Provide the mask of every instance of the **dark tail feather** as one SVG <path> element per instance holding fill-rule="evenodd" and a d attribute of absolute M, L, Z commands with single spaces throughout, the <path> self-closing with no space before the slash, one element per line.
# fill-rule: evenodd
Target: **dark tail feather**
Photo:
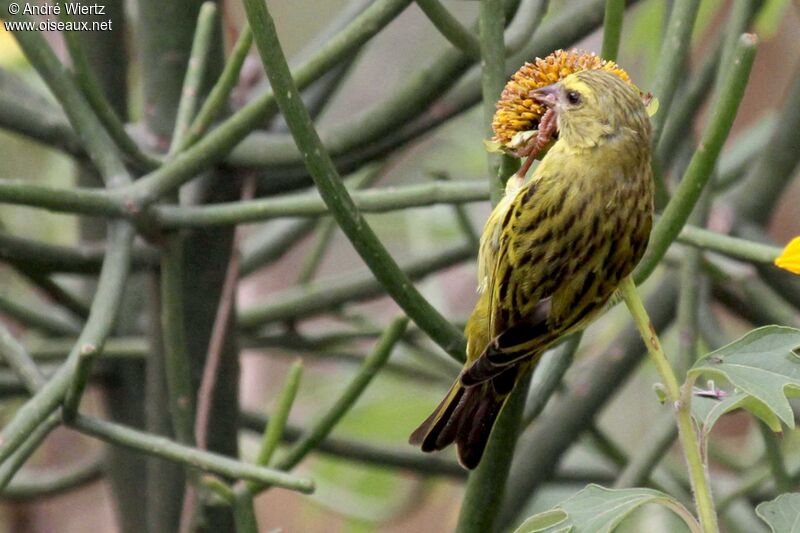
<path fill-rule="evenodd" d="M 466 396 L 471 396 L 468 407 L 461 412 L 461 418 L 458 433 L 455 440 L 457 448 L 459 462 L 467 469 L 474 469 L 480 462 L 497 417 L 509 395 L 501 396 L 497 395 L 490 382 L 467 389 L 465 397 L 465 405 L 467 400 Z"/>
<path fill-rule="evenodd" d="M 465 390 L 461 384 L 460 379 L 457 379 L 444 398 L 429 417 L 412 433 L 409 439 L 409 443 L 416 446 L 421 446 L 422 451 L 429 452 L 442 449 L 454 441 L 452 437 L 448 442 L 440 438 L 444 429 L 453 420 L 452 416 L 458 405 Z"/>
<path fill-rule="evenodd" d="M 459 461 L 465 468 L 474 469 L 480 461 L 497 417 L 506 401 L 515 381 L 518 368 L 510 367 L 490 381 L 470 387 L 463 387 L 460 377 L 453 385 L 445 398 L 434 411 L 412 434 L 409 440 L 411 444 L 418 445 L 426 452 L 443 449 L 454 441 L 457 445 Z"/>

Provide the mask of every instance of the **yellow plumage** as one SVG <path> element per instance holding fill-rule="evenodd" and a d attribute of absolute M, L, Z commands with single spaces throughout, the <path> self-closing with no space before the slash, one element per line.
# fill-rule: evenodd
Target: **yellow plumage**
<path fill-rule="evenodd" d="M 534 91 L 531 95 L 556 113 L 558 137 L 526 185 L 513 184 L 489 217 L 481 239 L 478 268 L 480 296 L 464 330 L 468 340 L 467 363 L 458 380 L 433 414 L 413 433 L 410 442 L 421 445 L 424 451 L 438 450 L 455 441 L 461 463 L 469 469 L 478 465 L 495 420 L 516 382 L 558 338 L 582 328 L 600 313 L 622 279 L 632 271 L 646 248 L 652 221 L 653 187 L 650 166 L 650 122 L 639 91 L 618 76 L 601 70 L 586 70 L 568 76 L 556 84 Z"/>

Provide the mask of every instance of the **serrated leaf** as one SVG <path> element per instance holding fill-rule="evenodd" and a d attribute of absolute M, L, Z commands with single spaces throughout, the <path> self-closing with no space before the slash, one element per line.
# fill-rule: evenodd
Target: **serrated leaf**
<path fill-rule="evenodd" d="M 756 508 L 756 514 L 769 525 L 773 533 L 800 533 L 800 493 L 793 493 L 789 494 L 782 494 L 773 500 L 759 504 Z"/>
<path fill-rule="evenodd" d="M 529 517 L 514 533 L 557 533 L 561 532 L 580 533 L 609 533 L 635 510 L 644 505 L 653 503 L 664 505 L 685 519 L 691 515 L 683 506 L 672 497 L 657 490 L 640 488 L 626 489 L 608 489 L 592 483 L 554 509 Z M 562 519 L 559 511 L 567 515 Z"/>
<path fill-rule="evenodd" d="M 744 395 L 751 396 L 760 402 L 763 406 L 751 402 L 746 404 L 763 412 L 762 406 L 771 411 L 790 428 L 795 428 L 793 412 L 786 395 L 800 395 L 800 357 L 795 351 L 800 344 L 800 330 L 778 326 L 766 326 L 752 331 L 736 341 L 710 353 L 695 364 L 689 372 L 690 377 L 695 378 L 701 374 L 706 374 L 729 381 Z"/>
<path fill-rule="evenodd" d="M 738 409 L 746 410 L 760 419 L 769 426 L 772 431 L 777 432 L 781 431 L 780 421 L 773 411 L 765 404 L 753 396 L 738 392 L 730 394 L 721 400 L 695 396 L 692 400 L 692 414 L 704 434 L 708 434 L 721 416 Z"/>

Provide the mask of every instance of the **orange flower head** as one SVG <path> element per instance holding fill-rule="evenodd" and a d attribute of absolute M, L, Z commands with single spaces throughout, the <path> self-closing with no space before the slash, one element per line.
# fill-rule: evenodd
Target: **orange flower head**
<path fill-rule="evenodd" d="M 629 75 L 613 61 L 605 60 L 593 53 L 580 50 L 557 50 L 543 59 L 538 57 L 533 63 L 525 63 L 512 77 L 505 87 L 496 105 L 497 109 L 492 124 L 494 135 L 491 144 L 497 146 L 500 150 L 513 153 L 526 139 L 525 134 L 537 129 L 545 109 L 530 96 L 532 91 L 557 82 L 571 74 L 582 70 L 601 69 L 611 72 L 630 83 Z"/>

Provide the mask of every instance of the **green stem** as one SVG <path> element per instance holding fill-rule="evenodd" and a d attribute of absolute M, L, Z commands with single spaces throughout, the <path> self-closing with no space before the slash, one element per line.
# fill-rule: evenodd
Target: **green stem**
<path fill-rule="evenodd" d="M 76 359 L 76 366 L 72 384 L 64 397 L 64 418 L 69 419 L 76 413 L 89 378 L 94 361 L 102 351 L 106 339 L 111 335 L 120 309 L 123 292 L 130 268 L 130 253 L 134 236 L 134 230 L 128 223 L 120 221 L 109 223 L 109 253 L 103 265 L 97 291 L 94 298 L 89 317 L 77 342 L 67 359 L 66 366 L 71 360 Z"/>
<path fill-rule="evenodd" d="M 154 208 L 155 218 L 161 227 L 168 229 L 203 226 L 228 225 L 254 222 L 284 217 L 315 217 L 328 214 L 336 215 L 340 208 L 328 205 L 328 199 L 317 194 L 303 193 L 274 198 L 214 204 L 205 206 L 191 207 L 160 205 Z M 363 212 L 376 213 L 441 204 L 457 204 L 484 200 L 488 197 L 486 183 L 475 181 L 444 183 L 438 182 L 385 189 L 374 189 L 349 192 L 352 207 Z"/>
<path fill-rule="evenodd" d="M 364 441 L 328 436 L 313 449 L 315 453 L 368 465 L 404 470 L 427 476 L 442 476 L 459 479 L 466 479 L 467 472 L 453 460 L 431 454 L 421 454 L 406 447 L 394 447 L 378 446 Z M 246 411 L 241 411 L 240 418 L 243 428 L 263 435 L 268 420 L 263 414 Z M 310 431 L 305 428 L 294 425 L 287 425 L 281 439 L 288 443 L 296 442 Z"/>
<path fill-rule="evenodd" d="M 624 468 L 614 482 L 614 488 L 638 487 L 647 483 L 653 470 L 664 457 L 668 450 L 674 442 L 677 435 L 677 429 L 674 416 L 670 411 L 653 422 L 645 437 L 641 440 L 643 444 L 634 451 Z"/>
<path fill-rule="evenodd" d="M 478 41 L 472 33 L 465 27 L 437 0 L 416 0 L 417 4 L 420 8 L 439 31 L 451 44 L 473 58 L 477 59 L 480 58 L 480 46 Z"/>
<path fill-rule="evenodd" d="M 641 282 L 651 274 L 683 227 L 710 177 L 722 147 L 734 120 L 746 86 L 756 49 L 757 38 L 752 34 L 743 34 L 739 39 L 731 67 L 726 74 L 726 81 L 721 85 L 700 143 L 673 197 L 652 232 L 648 249 L 636 272 L 636 281 Z"/>
<path fill-rule="evenodd" d="M 625 0 L 606 0 L 605 11 L 603 26 L 603 38 L 601 52 L 601 57 L 607 60 L 616 61 L 621 38 L 625 5 Z"/>
<path fill-rule="evenodd" d="M 42 311 L 35 308 L 24 305 L 15 299 L 13 300 L 0 296 L 0 312 L 28 327 L 39 330 L 46 335 L 63 336 L 72 336 L 79 332 L 80 328 L 72 320 L 66 320 L 52 310 Z"/>
<path fill-rule="evenodd" d="M 685 225 L 676 240 L 703 250 L 717 252 L 732 258 L 754 263 L 772 264 L 782 251 L 781 247 L 730 236 L 690 225 Z"/>
<path fill-rule="evenodd" d="M 659 112 L 652 118 L 654 146 L 658 142 L 665 122 L 669 114 L 671 103 L 681 77 L 680 75 L 690 48 L 692 32 L 699 5 L 699 0 L 676 0 L 672 8 L 657 64 L 657 69 L 651 89 L 653 93 L 659 100 Z"/>
<path fill-rule="evenodd" d="M 263 434 L 261 444 L 255 462 L 259 465 L 268 465 L 284 433 L 290 412 L 298 391 L 303 368 L 302 361 L 295 361 L 287 373 L 283 387 L 279 394 L 277 403 L 266 429 Z M 250 493 L 255 492 L 255 486 L 248 484 L 247 488 Z"/>
<path fill-rule="evenodd" d="M 502 0 L 480 0 L 479 11 L 479 25 L 481 68 L 482 107 L 483 111 L 484 135 L 487 139 L 493 136 L 492 122 L 496 109 L 496 103 L 500 96 L 505 84 L 505 54 L 504 35 L 505 17 Z M 500 155 L 487 151 L 488 172 L 492 203 L 496 204 L 502 197 L 505 185 L 499 173 L 501 164 L 501 159 Z"/>
<path fill-rule="evenodd" d="M 183 293 L 183 265 L 184 251 L 182 234 L 175 233 L 169 236 L 165 247 L 162 252 L 161 281 L 161 301 L 162 305 L 161 316 L 165 358 L 164 363 L 172 422 L 177 441 L 187 444 L 195 443 L 194 426 L 195 397 L 191 379 L 191 369 L 186 337 L 187 328 L 185 323 Z"/>
<path fill-rule="evenodd" d="M 680 437 L 688 466 L 692 488 L 699 517 L 704 533 L 718 533 L 717 518 L 707 476 L 707 470 L 702 458 L 699 439 L 691 415 L 691 386 L 681 388 L 667 358 L 662 349 L 656 332 L 636 289 L 633 279 L 629 276 L 624 279 L 619 290 L 632 315 L 654 364 L 664 382 L 669 400 L 674 408 Z"/>
<path fill-rule="evenodd" d="M 52 414 L 34 428 L 32 432 L 11 456 L 0 465 L 0 491 L 5 497 L 5 490 L 8 485 L 17 472 L 37 449 L 50 432 L 58 426 L 60 419 L 56 412 Z"/>
<path fill-rule="evenodd" d="M 200 92 L 203 81 L 214 34 L 215 26 L 216 5 L 212 2 L 208 1 L 202 4 L 199 11 L 188 63 L 183 83 L 168 157 L 174 156 L 185 144 L 185 138 L 188 133 L 196 108 L 197 99 Z"/>
<path fill-rule="evenodd" d="M 83 245 L 79 247 L 65 246 L 36 241 L 14 236 L 0 232 L 0 260 L 8 262 L 25 271 L 50 272 L 85 274 L 97 274 L 100 270 L 106 250 L 102 248 Z M 132 251 L 133 269 L 140 269 L 145 266 L 153 266 L 158 263 L 153 249 L 137 246 Z"/>
<path fill-rule="evenodd" d="M 542 359 L 533 374 L 531 386 L 532 392 L 527 400 L 524 414 L 523 427 L 528 427 L 541 413 L 551 397 L 555 393 L 562 381 L 563 377 L 570 366 L 579 347 L 583 335 L 581 331 L 569 336 L 563 344 L 557 349 L 543 355 Z"/>
<path fill-rule="evenodd" d="M 259 126 L 264 118 L 275 109 L 276 97 L 271 91 L 256 97 L 245 106 L 169 163 L 140 179 L 127 191 L 133 204 L 143 207 L 151 204 L 165 193 L 173 190 L 197 175 L 200 170 L 223 159 L 246 135 Z M 378 0 L 371 5 L 344 30 L 334 37 L 297 71 L 294 77 L 299 87 L 304 88 L 365 43 L 401 12 L 411 0 Z M 278 96 L 285 98 L 286 92 Z"/>
<path fill-rule="evenodd" d="M 549 0 L 528 0 L 530 1 L 522 2 L 506 32 L 504 39 L 506 46 L 506 55 L 509 56 L 515 54 L 531 40 L 543 19 L 549 4 Z"/>
<path fill-rule="evenodd" d="M 84 147 L 108 186 L 117 186 L 130 183 L 131 177 L 118 155 L 117 148 L 85 99 L 77 85 L 70 77 L 66 69 L 39 31 L 17 31 L 15 37 L 26 57 L 44 80 L 54 96 L 58 99 L 69 119 L 79 136 Z M 10 0 L 0 0 L 0 13 L 9 13 Z M 15 20 L 30 21 L 27 15 L 22 14 L 14 16 Z"/>
<path fill-rule="evenodd" d="M 46 381 L 33 359 L 32 360 L 28 354 L 20 343 L 15 339 L 4 325 L 0 322 L 0 355 L 5 361 L 14 371 L 28 390 L 35 391 L 43 387 Z"/>
<path fill-rule="evenodd" d="M 66 31 L 62 32 L 78 84 L 82 90 L 83 94 L 110 137 L 122 154 L 126 155 L 139 169 L 150 170 L 157 167 L 162 163 L 158 159 L 143 152 L 137 144 L 128 134 L 122 121 L 117 115 L 110 101 L 106 98 L 102 86 L 97 78 L 81 43 L 80 31 Z M 65 7 L 67 2 L 60 0 L 61 12 L 59 16 L 63 21 L 74 22 L 73 16 L 68 13 Z"/>
<path fill-rule="evenodd" d="M 38 471 L 29 474 L 23 470 L 16 475 L 13 481 L 3 489 L 3 498 L 13 500 L 32 500 L 59 495 L 100 479 L 103 474 L 103 461 L 99 459 L 85 461 L 81 464 L 52 470 Z"/>
<path fill-rule="evenodd" d="M 163 437 L 146 433 L 118 424 L 78 414 L 69 425 L 79 431 L 117 445 L 132 449 L 148 455 L 164 458 L 184 465 L 189 468 L 197 468 L 224 476 L 277 486 L 304 493 L 311 493 L 315 489 L 312 481 L 272 469 L 249 464 L 220 455 L 179 444 Z"/>
<path fill-rule="evenodd" d="M 358 273 L 350 275 L 319 279 L 303 287 L 291 288 L 274 295 L 267 303 L 252 306 L 239 312 L 238 322 L 241 328 L 250 330 L 267 323 L 311 316 L 339 307 L 343 303 L 361 300 L 385 294 L 388 289 L 370 273 Z M 460 245 L 440 252 L 432 256 L 408 262 L 401 267 L 409 280 L 413 281 L 473 257 L 475 252 L 470 245 Z M 463 352 L 455 359 L 463 361 Z"/>
<path fill-rule="evenodd" d="M 197 114 L 192 121 L 180 146 L 181 151 L 196 143 L 206 132 L 212 123 L 220 114 L 228 103 L 229 96 L 237 84 L 242 66 L 252 45 L 252 32 L 246 23 L 241 30 L 230 56 L 224 67 L 223 71 L 212 88 Z"/>
<path fill-rule="evenodd" d="M 269 265 L 283 257 L 294 245 L 301 241 L 317 227 L 318 220 L 314 219 L 306 219 L 297 221 L 292 221 L 284 227 L 277 233 L 272 225 L 268 224 L 252 233 L 244 240 L 242 248 L 242 260 L 240 268 L 240 277 L 247 277 L 265 266 Z"/>
<path fill-rule="evenodd" d="M 465 341 L 463 335 L 424 299 L 387 251 L 359 211 L 343 184 L 333 163 L 323 147 L 290 73 L 271 17 L 265 4 L 257 0 L 245 0 L 245 7 L 264 66 L 274 91 L 277 102 L 298 145 L 306 156 L 306 165 L 321 195 L 345 234 L 364 261 L 398 304 L 438 344 L 455 357 L 460 357 L 465 351 Z"/>
<path fill-rule="evenodd" d="M 42 208 L 54 211 L 81 214 L 92 216 L 121 217 L 130 213 L 121 200 L 105 191 L 87 188 L 60 188 L 37 185 L 21 181 L 0 180 L 0 202 Z"/>
<path fill-rule="evenodd" d="M 373 349 L 356 375 L 347 386 L 341 395 L 326 412 L 286 453 L 274 466 L 280 470 L 289 470 L 298 464 L 306 455 L 320 444 L 328 435 L 333 428 L 350 409 L 388 359 L 395 345 L 405 331 L 408 324 L 408 318 L 401 317 L 396 319 L 390 324 Z"/>

